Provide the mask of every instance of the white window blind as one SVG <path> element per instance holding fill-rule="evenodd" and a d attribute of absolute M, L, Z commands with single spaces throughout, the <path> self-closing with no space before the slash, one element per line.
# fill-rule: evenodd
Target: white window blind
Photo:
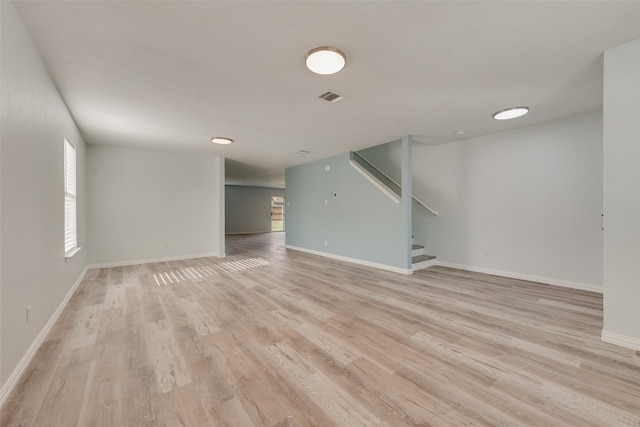
<path fill-rule="evenodd" d="M 68 254 L 77 248 L 77 231 L 76 208 L 76 151 L 74 146 L 65 137 L 64 142 L 64 186 L 65 190 L 64 209 L 65 224 L 64 231 L 64 243 L 65 253 Z"/>

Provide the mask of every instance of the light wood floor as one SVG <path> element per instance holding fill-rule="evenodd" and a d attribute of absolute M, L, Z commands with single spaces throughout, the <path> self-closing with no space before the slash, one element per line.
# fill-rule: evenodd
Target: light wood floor
<path fill-rule="evenodd" d="M 602 323 L 602 295 L 436 267 L 405 276 L 361 267 L 284 249 L 283 233 L 228 237 L 228 257 L 91 270 L 1 412 L 0 426 L 368 426 L 463 426 L 467 425 L 536 426 L 640 426 L 640 356 L 633 351 L 600 342 Z"/>

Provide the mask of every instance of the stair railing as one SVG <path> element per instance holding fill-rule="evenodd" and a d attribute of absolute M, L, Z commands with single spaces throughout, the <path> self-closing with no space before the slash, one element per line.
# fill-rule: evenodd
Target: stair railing
<path fill-rule="evenodd" d="M 360 153 L 356 151 L 352 152 L 363 160 L 369 165 L 375 169 L 376 171 L 382 175 L 388 180 L 401 189 L 401 185 L 386 173 L 379 168 Z M 421 206 L 428 210 L 432 214 L 436 216 L 440 214 L 421 200 L 414 195 L 412 195 L 412 199 Z"/>

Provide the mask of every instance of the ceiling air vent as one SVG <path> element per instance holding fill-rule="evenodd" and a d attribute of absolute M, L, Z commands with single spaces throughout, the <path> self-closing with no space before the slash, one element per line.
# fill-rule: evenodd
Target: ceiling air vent
<path fill-rule="evenodd" d="M 331 91 L 327 91 L 319 96 L 318 98 L 327 101 L 327 102 L 336 103 L 344 99 L 345 98 L 341 95 Z"/>

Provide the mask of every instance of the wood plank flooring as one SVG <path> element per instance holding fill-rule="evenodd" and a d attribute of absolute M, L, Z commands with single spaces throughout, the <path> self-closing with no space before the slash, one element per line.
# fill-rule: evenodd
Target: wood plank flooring
<path fill-rule="evenodd" d="M 227 259 L 210 258 L 93 270 L 89 272 L 0 413 L 0 426 L 266 426 L 270 427 L 345 426 L 640 426 L 640 354 L 601 342 L 602 295 L 438 267 L 403 276 L 284 249 L 284 234 L 272 234 L 227 237 Z"/>

